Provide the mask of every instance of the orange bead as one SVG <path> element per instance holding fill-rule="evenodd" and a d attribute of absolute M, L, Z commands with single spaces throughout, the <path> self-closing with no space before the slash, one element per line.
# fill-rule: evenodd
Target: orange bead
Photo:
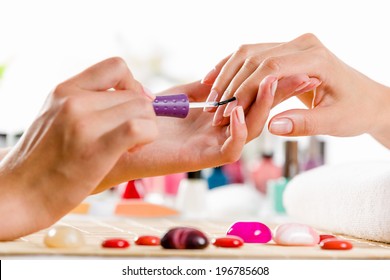
<path fill-rule="evenodd" d="M 353 245 L 349 241 L 336 239 L 337 238 L 329 238 L 324 240 L 320 243 L 320 245 L 321 249 L 332 250 L 349 250 L 353 248 Z"/>
<path fill-rule="evenodd" d="M 138 237 L 136 241 L 135 240 L 135 244 L 139 245 L 148 246 L 156 246 L 160 245 L 160 238 L 155 236 L 149 236 L 146 235 Z"/>
<path fill-rule="evenodd" d="M 225 237 L 216 238 L 214 242 L 213 243 L 214 246 L 219 247 L 236 248 L 241 247 L 244 243 L 243 239 L 239 237 L 230 235 L 229 237 L 229 235 Z"/>
<path fill-rule="evenodd" d="M 338 239 L 333 235 L 320 235 L 320 237 L 319 235 L 320 239 L 318 243 L 321 243 L 323 240 L 331 238 Z"/>
<path fill-rule="evenodd" d="M 117 239 L 113 238 L 115 239 L 108 239 L 104 241 L 103 240 L 102 247 L 107 248 L 126 248 L 130 246 L 129 242 L 127 240 L 123 239 Z"/>

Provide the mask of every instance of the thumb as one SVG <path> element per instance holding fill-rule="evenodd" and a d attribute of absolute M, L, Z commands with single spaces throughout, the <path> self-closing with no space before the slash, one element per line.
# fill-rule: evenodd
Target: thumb
<path fill-rule="evenodd" d="M 299 109 L 289 110 L 281 113 L 275 116 L 270 120 L 269 125 L 269 131 L 273 134 L 285 136 L 308 136 L 322 134 L 332 134 L 332 128 L 336 127 L 337 122 L 336 117 L 333 111 L 328 108 L 317 108 L 311 109 Z"/>

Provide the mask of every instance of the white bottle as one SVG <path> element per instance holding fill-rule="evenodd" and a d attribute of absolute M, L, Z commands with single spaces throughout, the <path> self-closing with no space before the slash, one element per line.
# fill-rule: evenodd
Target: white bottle
<path fill-rule="evenodd" d="M 179 185 L 176 201 L 176 207 L 181 213 L 182 217 L 193 219 L 203 218 L 206 217 L 207 200 L 208 184 L 206 180 L 202 178 L 201 171 L 194 172 L 187 172 L 187 178 L 182 179 Z"/>

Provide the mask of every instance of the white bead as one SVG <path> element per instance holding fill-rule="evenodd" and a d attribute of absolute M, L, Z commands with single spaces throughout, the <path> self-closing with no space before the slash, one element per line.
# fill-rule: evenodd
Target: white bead
<path fill-rule="evenodd" d="M 320 239 L 318 234 L 315 230 L 310 227 L 306 225 L 294 223 L 290 223 L 288 224 L 284 224 L 279 226 L 275 229 L 274 238 L 275 243 L 280 245 L 301 246 L 313 246 L 319 243 L 319 239 Z"/>
<path fill-rule="evenodd" d="M 44 242 L 47 247 L 58 248 L 77 248 L 83 246 L 85 243 L 84 238 L 81 232 L 74 228 L 66 226 L 57 226 L 50 229 L 46 234 L 44 238 Z"/>

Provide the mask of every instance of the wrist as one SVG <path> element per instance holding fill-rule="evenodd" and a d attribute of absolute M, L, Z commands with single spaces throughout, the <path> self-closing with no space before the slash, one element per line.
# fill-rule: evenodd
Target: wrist
<path fill-rule="evenodd" d="M 8 170 L 2 163 L 0 166 L 0 190 L 1 194 L 0 199 L 0 240 L 12 240 L 32 233 L 47 227 L 51 224 L 50 216 L 47 210 L 43 208 L 41 198 L 38 198 L 34 188 L 25 183 L 23 176 L 19 176 L 17 172 Z"/>
<path fill-rule="evenodd" d="M 375 111 L 375 116 L 373 125 L 369 132 L 369 134 L 386 147 L 390 149 L 390 88 L 383 86 L 381 90 L 377 93 L 379 97 L 378 100 L 375 104 L 377 104 L 377 107 Z"/>

